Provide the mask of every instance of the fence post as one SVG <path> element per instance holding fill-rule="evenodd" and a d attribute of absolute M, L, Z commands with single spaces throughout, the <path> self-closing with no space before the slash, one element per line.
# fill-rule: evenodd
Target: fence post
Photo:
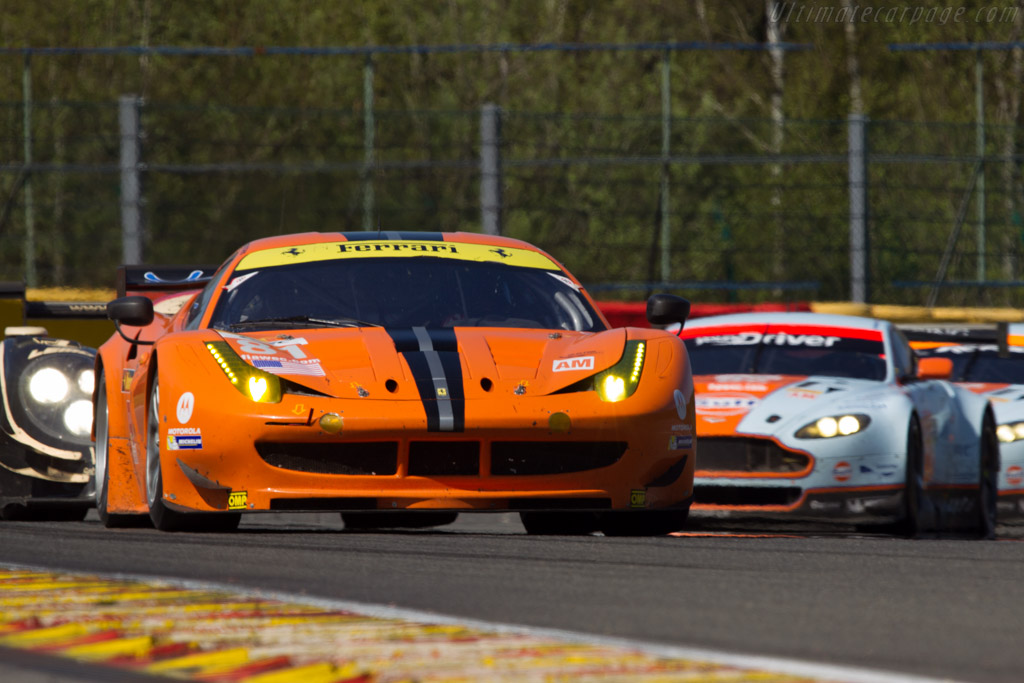
<path fill-rule="evenodd" d="M 482 232 L 486 234 L 501 235 L 502 179 L 500 148 L 501 136 L 501 111 L 499 106 L 489 103 L 482 106 L 480 125 L 481 144 L 480 161 L 480 195 Z"/>
<path fill-rule="evenodd" d="M 868 223 L 869 212 L 868 197 L 868 152 L 867 129 L 868 118 L 861 114 L 850 114 L 848 121 L 848 173 L 849 195 L 850 285 L 850 298 L 852 302 L 867 303 L 870 297 L 870 262 Z"/>
<path fill-rule="evenodd" d="M 25 209 L 24 213 L 25 227 L 24 257 L 25 265 L 25 283 L 27 287 L 35 287 L 37 283 L 35 263 L 35 236 L 34 203 L 32 181 L 32 107 L 31 66 L 30 55 L 26 53 L 24 62 L 23 77 L 23 123 L 24 127 L 23 136 L 24 158 L 24 197 Z"/>
<path fill-rule="evenodd" d="M 141 212 L 140 151 L 140 99 L 134 95 L 122 95 L 119 100 L 121 202 L 122 244 L 123 251 L 122 260 L 124 264 L 141 264 L 143 259 Z"/>
<path fill-rule="evenodd" d="M 371 53 L 367 54 L 364 66 L 364 92 L 363 96 L 364 118 L 364 160 L 362 173 L 363 177 L 363 213 L 362 230 L 367 231 L 375 230 L 374 215 L 376 211 L 373 179 L 375 159 L 375 123 L 374 100 L 374 85 L 375 67 Z M 380 225 L 379 216 L 376 222 Z"/>

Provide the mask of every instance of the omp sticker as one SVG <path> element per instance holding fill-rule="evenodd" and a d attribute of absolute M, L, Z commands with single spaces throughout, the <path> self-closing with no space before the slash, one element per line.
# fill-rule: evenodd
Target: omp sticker
<path fill-rule="evenodd" d="M 847 461 L 840 461 L 833 467 L 833 475 L 837 482 L 845 482 L 849 480 L 853 472 L 852 466 Z"/>
<path fill-rule="evenodd" d="M 635 508 L 641 508 L 646 507 L 646 491 L 644 490 L 637 489 L 630 492 L 630 507 Z"/>
<path fill-rule="evenodd" d="M 195 402 L 194 395 L 190 392 L 185 392 L 178 399 L 176 407 L 176 415 L 177 419 L 180 424 L 187 424 L 192 416 Z"/>
<path fill-rule="evenodd" d="M 467 261 L 492 262 L 559 272 L 559 267 L 545 255 L 531 250 L 509 247 L 498 247 L 487 245 L 437 241 L 397 240 L 359 240 L 352 241 L 309 244 L 287 249 L 266 249 L 247 254 L 235 268 L 236 272 L 246 270 L 290 264 L 352 258 L 417 257 L 427 256 Z"/>
<path fill-rule="evenodd" d="M 554 359 L 552 368 L 553 372 L 573 371 L 582 370 L 594 370 L 594 356 L 582 356 L 580 357 Z"/>
<path fill-rule="evenodd" d="M 257 270 L 252 272 L 232 279 L 228 284 L 224 286 L 224 289 L 229 292 L 233 290 L 246 281 L 258 274 Z"/>
<path fill-rule="evenodd" d="M 698 395 L 696 399 L 696 412 L 701 415 L 731 416 L 746 413 L 759 402 L 759 398 L 753 395 L 739 392 Z"/>
<path fill-rule="evenodd" d="M 693 444 L 693 439 L 692 435 L 671 435 L 669 439 L 669 450 L 679 450 L 692 448 Z"/>
<path fill-rule="evenodd" d="M 247 491 L 233 491 L 229 494 L 228 501 L 228 509 L 232 510 L 245 509 L 247 505 Z"/>
<path fill-rule="evenodd" d="M 685 420 L 687 416 L 688 407 L 687 406 L 688 400 L 681 390 L 676 389 L 673 393 L 674 404 L 678 415 L 680 419 Z"/>

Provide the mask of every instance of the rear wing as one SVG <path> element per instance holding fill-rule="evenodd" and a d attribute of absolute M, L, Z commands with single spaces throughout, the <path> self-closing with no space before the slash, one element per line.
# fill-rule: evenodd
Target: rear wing
<path fill-rule="evenodd" d="M 163 294 L 202 288 L 209 282 L 219 266 L 203 265 L 123 265 L 118 268 L 117 279 L 117 296 L 142 295 L 155 298 Z"/>
<path fill-rule="evenodd" d="M 997 345 L 1000 356 L 1005 357 L 1009 356 L 1009 327 L 1007 322 L 1000 322 L 986 325 L 976 324 L 966 324 L 932 325 L 926 324 L 897 326 L 907 338 L 912 347 L 923 348 L 945 344 L 978 344 Z"/>
<path fill-rule="evenodd" d="M 45 328 L 47 336 L 73 340 L 86 346 L 97 347 L 107 340 L 114 332 L 113 323 L 106 316 L 106 301 L 46 301 L 28 300 L 24 283 L 16 282 L 0 282 L 0 330 L 4 330 L 4 335 L 28 332 L 39 335 L 38 327 Z"/>

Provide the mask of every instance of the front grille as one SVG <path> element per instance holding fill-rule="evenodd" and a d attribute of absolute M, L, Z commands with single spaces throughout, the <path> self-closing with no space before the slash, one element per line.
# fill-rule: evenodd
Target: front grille
<path fill-rule="evenodd" d="M 612 465 L 622 457 L 627 447 L 627 442 L 602 442 L 532 441 L 530 442 L 492 442 L 491 447 L 491 474 L 498 476 L 531 475 L 549 475 L 592 470 Z"/>
<path fill-rule="evenodd" d="M 393 475 L 397 472 L 398 442 L 385 441 L 381 442 L 361 442 L 320 444 L 306 443 L 282 443 L 256 442 L 256 449 L 261 458 L 270 465 L 283 469 L 317 474 L 379 476 Z"/>
<path fill-rule="evenodd" d="M 700 471 L 743 473 L 795 473 L 804 471 L 809 467 L 811 459 L 809 455 L 784 449 L 769 439 L 743 438 L 728 438 L 706 437 L 699 440 L 696 463 L 696 469 Z"/>
<path fill-rule="evenodd" d="M 730 506 L 791 506 L 799 500 L 803 491 L 798 487 L 731 486 L 699 486 L 694 487 L 694 501 L 698 504 Z"/>
<path fill-rule="evenodd" d="M 414 441 L 409 443 L 409 456 L 408 473 L 413 476 L 479 476 L 480 463 L 480 443 L 475 441 Z"/>

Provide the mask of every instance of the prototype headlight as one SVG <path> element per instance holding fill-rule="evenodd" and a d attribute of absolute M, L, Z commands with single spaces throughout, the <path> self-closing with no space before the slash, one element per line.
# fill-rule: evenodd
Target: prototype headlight
<path fill-rule="evenodd" d="M 54 404 L 63 401 L 69 393 L 70 385 L 68 378 L 62 371 L 52 367 L 44 367 L 32 373 L 28 380 L 28 393 L 34 401 L 44 404 Z"/>
<path fill-rule="evenodd" d="M 795 435 L 798 438 L 830 438 L 855 434 L 866 428 L 870 422 L 870 418 L 863 414 L 842 414 L 844 415 L 828 416 L 820 418 L 798 430 Z"/>
<path fill-rule="evenodd" d="M 282 395 L 281 380 L 277 376 L 259 369 L 247 363 L 225 342 L 209 342 L 205 345 L 229 380 L 237 390 L 252 401 L 268 403 L 277 403 L 281 401 Z"/>
<path fill-rule="evenodd" d="M 1010 443 L 1024 439 L 1024 422 L 1015 422 L 998 425 L 996 432 L 999 441 L 1005 443 Z"/>
<path fill-rule="evenodd" d="M 646 347 L 643 341 L 631 340 L 626 343 L 622 358 L 612 367 L 596 375 L 594 379 L 594 386 L 601 400 L 608 402 L 617 402 L 629 397 L 635 392 L 642 372 Z"/>

